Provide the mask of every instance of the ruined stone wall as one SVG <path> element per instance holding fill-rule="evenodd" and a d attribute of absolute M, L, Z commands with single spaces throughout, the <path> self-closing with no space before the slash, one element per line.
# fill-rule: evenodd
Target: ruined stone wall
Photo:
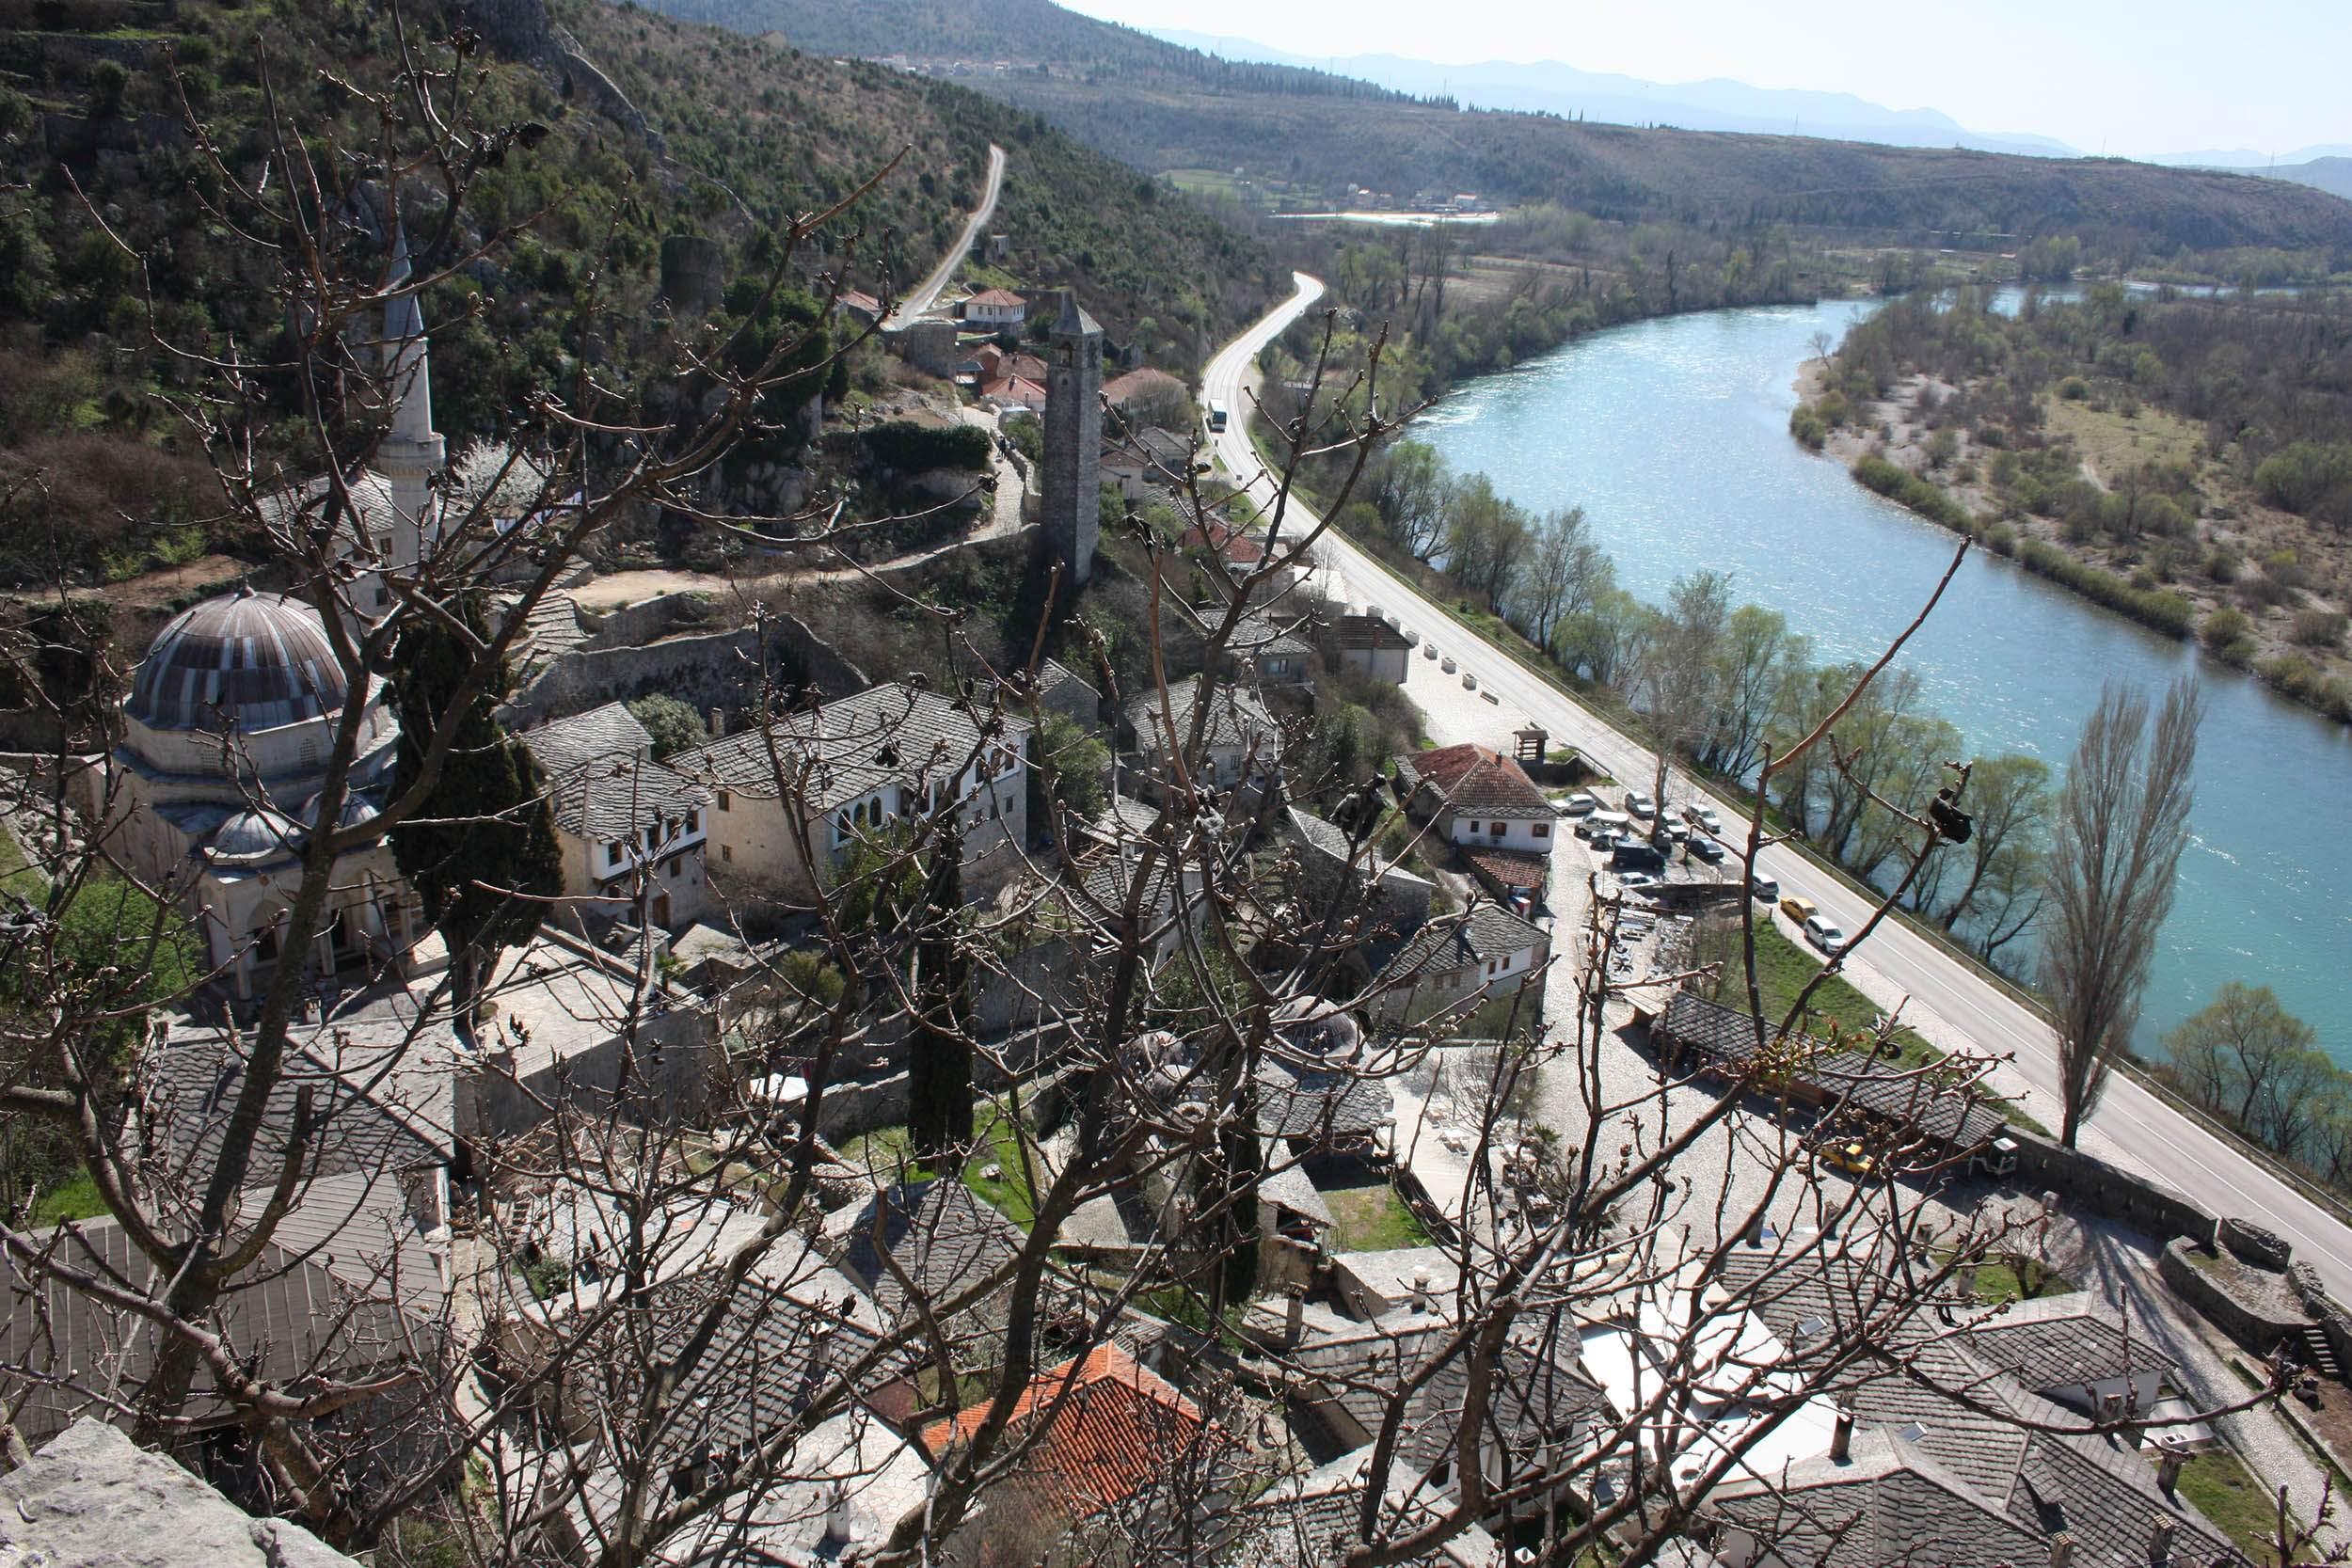
<path fill-rule="evenodd" d="M 638 614 L 656 622 L 677 608 L 657 601 L 607 617 L 588 644 L 556 657 L 501 714 L 510 729 L 579 713 L 612 701 L 629 701 L 657 692 L 675 696 L 703 710 L 743 711 L 758 702 L 763 673 L 782 684 L 807 683 L 828 697 L 850 694 L 871 684 L 861 671 L 794 617 L 772 613 L 765 623 L 766 636 L 757 627 L 745 626 L 700 635 L 668 636 L 643 645 L 607 644 L 615 623 Z"/>

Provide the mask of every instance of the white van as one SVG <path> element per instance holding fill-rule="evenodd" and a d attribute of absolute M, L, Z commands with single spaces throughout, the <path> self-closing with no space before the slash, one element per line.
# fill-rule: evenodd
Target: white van
<path fill-rule="evenodd" d="M 1618 834 L 1631 832 L 1632 819 L 1624 813 L 1612 811 L 1595 811 L 1581 818 L 1575 829 L 1577 835 L 1592 843 L 1601 844 L 1613 841 Z"/>

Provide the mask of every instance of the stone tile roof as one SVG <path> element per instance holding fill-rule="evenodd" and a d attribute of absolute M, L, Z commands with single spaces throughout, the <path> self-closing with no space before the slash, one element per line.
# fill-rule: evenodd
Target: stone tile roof
<path fill-rule="evenodd" d="M 209 1323 L 264 1380 L 284 1386 L 313 1376 L 352 1377 L 389 1363 L 434 1338 L 431 1324 L 404 1313 L 390 1287 L 373 1281 L 356 1287 L 324 1265 L 270 1243 L 229 1289 Z M 0 1319 L 0 1365 L 38 1374 L 18 1384 L 15 1423 L 30 1443 L 40 1443 L 87 1413 L 107 1416 L 136 1396 L 152 1365 L 159 1336 L 145 1319 L 130 1319 L 9 1255 L 6 1269 L 8 1316 Z M 140 1292 L 163 1289 L 154 1269 L 118 1223 L 107 1217 L 24 1237 L 33 1246 L 51 1246 L 57 1265 L 102 1278 L 120 1279 Z M 200 1369 L 186 1414 L 199 1427 L 230 1418 L 231 1409 L 213 1397 L 209 1372 Z"/>
<path fill-rule="evenodd" d="M 2177 1363 L 2144 1336 L 2134 1336 L 2093 1293 L 2078 1291 L 2010 1303 L 2001 1314 L 1970 1327 L 1965 1337 L 1970 1347 L 1984 1362 L 2015 1375 L 2025 1386 L 2044 1394 L 2078 1388 L 2084 1384 L 2172 1370 Z"/>
<path fill-rule="evenodd" d="M 1365 614 L 1348 614 L 1340 617 L 1336 633 L 1339 644 L 1343 649 L 1404 650 L 1412 646 L 1401 631 L 1380 617 Z"/>
<path fill-rule="evenodd" d="M 1124 1501 L 1146 1488 L 1202 1435 L 1211 1424 L 1198 1405 L 1112 1340 L 1034 1377 L 1015 1402 L 999 1443 L 1029 1441 L 1016 1490 L 1037 1488 L 1042 1498 L 1074 1517 L 1087 1517 Z M 979 1401 L 924 1431 L 923 1444 L 935 1457 L 970 1439 L 987 1418 L 993 1399 Z"/>
<path fill-rule="evenodd" d="M 1406 795 L 1424 784 L 1458 812 L 1481 817 L 1550 820 L 1556 816 L 1548 798 L 1514 759 L 1474 742 L 1398 756 L 1395 767 Z"/>
<path fill-rule="evenodd" d="M 1275 657 L 1305 657 L 1314 652 L 1313 646 L 1298 630 L 1303 618 L 1290 615 L 1279 616 L 1259 612 L 1247 615 L 1238 622 L 1227 648 L 1235 656 L 1254 659 Z"/>
<path fill-rule="evenodd" d="M 248 1515 L 168 1456 L 141 1450 L 116 1428 L 86 1417 L 59 1433 L 27 1464 L 0 1478 L 0 1561 L 51 1568 L 358 1568 L 356 1560 L 329 1548 L 303 1528 L 287 1520 Z"/>
<path fill-rule="evenodd" d="M 302 1090 L 310 1091 L 314 1132 L 305 1152 L 305 1173 L 314 1177 L 397 1171 L 442 1164 L 453 1148 L 449 1077 L 460 1058 L 459 1047 L 445 1022 L 372 1009 L 324 1023 L 290 1026 L 288 1060 L 269 1097 L 256 1143 L 250 1180 L 259 1181 L 282 1160 Z M 251 1044 L 235 1031 L 177 1025 L 147 1061 L 141 1117 L 148 1129 L 167 1137 L 186 1163 L 185 1179 L 201 1184 L 216 1162 L 229 1113 L 244 1090 Z"/>
<path fill-rule="evenodd" d="M 1547 932 L 1494 902 L 1481 898 L 1463 913 L 1434 916 L 1412 934 L 1381 969 L 1379 985 L 1388 988 L 1483 967 L 1488 960 L 1505 958 L 1531 948 L 1542 951 L 1549 942 Z"/>
<path fill-rule="evenodd" d="M 649 756 L 653 743 L 651 736 L 623 703 L 616 701 L 569 718 L 556 720 L 525 731 L 518 736 L 549 781 L 560 780 L 580 767 L 612 758 L 641 758 Z"/>
<path fill-rule="evenodd" d="M 1391 1097 L 1386 1083 L 1343 1068 L 1310 1070 L 1269 1060 L 1258 1069 L 1257 1123 L 1262 1135 L 1323 1142 L 1367 1136 L 1389 1122 L 1394 1113 Z"/>
<path fill-rule="evenodd" d="M 1947 1090 L 1923 1076 L 1800 1034 L 1778 1052 L 1800 1066 L 1792 1076 L 1824 1104 L 1842 1101 L 1851 1109 L 1893 1124 L 1915 1129 L 1922 1136 L 1964 1151 L 2004 1132 L 2007 1120 L 1972 1092 Z M 1656 1027 L 1667 1041 L 1734 1066 L 1748 1061 L 1756 1053 L 1756 1032 L 1749 1014 L 1709 1002 L 1686 990 L 1676 992 Z"/>
<path fill-rule="evenodd" d="M 1270 761 L 1279 732 L 1274 717 L 1255 691 L 1228 680 L 1216 681 L 1203 739 L 1208 749 L 1247 749 L 1254 743 L 1262 760 Z M 1199 701 L 1201 676 L 1196 675 L 1171 685 L 1168 691 L 1168 710 L 1180 743 L 1189 743 L 1194 709 Z M 1157 693 L 1146 691 L 1130 700 L 1126 713 L 1146 750 L 1155 750 L 1164 734 Z"/>
<path fill-rule="evenodd" d="M 1867 1437 L 1884 1436 L 1889 1444 L 1867 1450 L 1893 1489 L 1883 1497 L 1853 1495 L 1857 1519 L 1879 1508 L 1918 1538 L 1965 1544 L 1985 1554 L 1936 1557 L 1953 1562 L 2043 1561 L 2049 1538 L 2062 1528 L 2076 1538 L 2075 1568 L 2148 1568 L 2150 1522 L 2159 1513 L 2182 1521 L 2169 1562 L 2185 1568 L 2243 1561 L 2185 1498 L 2162 1495 L 2146 1457 L 2115 1438 L 2068 1430 L 2082 1421 L 1988 1362 L 1935 1315 L 1915 1315 L 1892 1336 L 1876 1335 L 1875 1354 L 1836 1374 L 1832 1390 L 1857 1418 L 1853 1452 L 1859 1462 Z M 1724 1260 L 1720 1284 L 1781 1338 L 1792 1366 L 1802 1368 L 1816 1347 L 1851 1344 L 1858 1324 L 1885 1316 L 1892 1290 L 1877 1237 L 1857 1236 L 1841 1247 L 1818 1248 L 1792 1259 L 1777 1247 L 1735 1246 Z M 1819 1559 L 1832 1568 L 1875 1568 L 1893 1558 L 1870 1556 L 1865 1540 Z"/>
<path fill-rule="evenodd" d="M 1360 1511 L 1370 1471 L 1369 1451 L 1358 1450 L 1341 1456 L 1305 1475 L 1289 1479 L 1236 1508 L 1233 1521 L 1240 1537 L 1225 1560 L 1232 1568 L 1314 1568 L 1345 1559 L 1348 1549 L 1359 1543 Z M 1440 1489 L 1425 1484 L 1416 1488 L 1393 1487 L 1380 1505 L 1375 1540 L 1394 1541 L 1434 1523 L 1449 1510 L 1452 1499 Z M 1507 1560 L 1493 1535 L 1474 1523 L 1428 1552 L 1403 1560 L 1411 1568 L 1502 1568 Z"/>
<path fill-rule="evenodd" d="M 902 1273 L 930 1303 L 942 1304 L 1010 1260 L 1022 1245 L 1022 1234 L 1012 1222 L 958 1180 L 945 1179 L 895 1184 L 828 1216 L 823 1229 L 836 1266 L 875 1298 L 887 1322 L 897 1322 L 913 1305 Z"/>
<path fill-rule="evenodd" d="M 797 790 L 805 783 L 808 808 L 819 814 L 893 784 L 904 787 L 948 782 L 998 744 L 1022 748 L 1034 725 L 1017 715 L 976 708 L 904 683 L 886 683 L 672 757 L 668 766 L 690 779 L 764 799 L 778 796 L 777 762 L 783 767 L 786 785 Z M 767 736 L 773 735 L 775 757 L 771 759 Z"/>
<path fill-rule="evenodd" d="M 716 800 L 711 790 L 662 766 L 632 757 L 585 765 L 550 783 L 551 808 L 558 829 L 596 843 L 627 842 L 639 839 L 644 831 L 684 821 L 690 813 L 708 811 Z"/>

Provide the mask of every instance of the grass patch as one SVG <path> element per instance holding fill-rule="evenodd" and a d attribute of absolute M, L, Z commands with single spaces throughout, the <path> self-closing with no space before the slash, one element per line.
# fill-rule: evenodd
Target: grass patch
<path fill-rule="evenodd" d="M 2279 1527 L 2277 1499 L 2233 1453 L 2217 1449 L 2194 1455 L 2184 1463 L 2177 1491 L 2253 1561 L 2277 1562 L 2275 1538 Z M 2295 1559 L 2297 1563 L 2314 1562 L 2320 1560 L 2307 1554 Z M 2290 1528 L 2300 1528 L 2290 1516 Z"/>
<path fill-rule="evenodd" d="M 1979 1304 L 1997 1305 L 2072 1291 L 2076 1288 L 2074 1282 L 2055 1270 L 2019 1254 L 1995 1254 L 1978 1265 L 1974 1279 L 1974 1291 Z"/>
<path fill-rule="evenodd" d="M 1759 907 L 1755 923 L 1756 973 L 1767 1019 L 1776 1024 L 1823 966 L 1813 955 L 1785 936 Z M 1827 1035 L 1831 1024 L 1841 1037 L 1870 1031 L 1884 1010 L 1840 976 L 1832 976 L 1813 991 L 1802 1026 L 1811 1033 Z M 1738 926 L 1726 923 L 1723 928 L 1731 940 L 1728 953 L 1701 955 L 1721 964 L 1713 998 L 1724 1006 L 1745 1008 L 1745 974 L 1737 950 Z M 1899 1027 L 1891 1037 L 1901 1049 L 1900 1066 L 1926 1066 L 1943 1060 L 1943 1053 L 1908 1027 Z"/>
<path fill-rule="evenodd" d="M 109 1212 L 93 1179 L 87 1170 L 78 1170 L 72 1180 L 41 1195 L 33 1207 L 30 1219 L 36 1227 L 53 1227 L 65 1222 L 105 1217 Z"/>
<path fill-rule="evenodd" d="M 1390 1184 L 1380 1183 L 1359 1187 L 1327 1191 L 1323 1196 L 1336 1221 L 1330 1246 L 1334 1252 L 1391 1250 L 1430 1244 L 1431 1237 L 1419 1219 Z"/>
<path fill-rule="evenodd" d="M 2127 418 L 2114 409 L 2097 410 L 2088 403 L 2045 396 L 2041 401 L 2047 428 L 2056 436 L 2072 437 L 2080 455 L 2102 476 L 2112 478 L 2152 461 L 2186 462 L 2201 469 L 2203 466 L 2203 438 L 2199 426 L 2144 404 L 2135 417 Z"/>
<path fill-rule="evenodd" d="M 960 1175 L 965 1185 L 1025 1231 L 1035 1223 L 1036 1196 L 1027 1180 L 1018 1125 L 1009 1113 L 997 1103 L 983 1099 L 977 1109 L 975 1148 Z M 926 1180 L 936 1173 L 914 1160 L 907 1127 L 899 1124 L 879 1128 L 843 1145 L 839 1151 L 845 1163 L 881 1175 L 903 1171 L 907 1180 Z M 994 1176 L 983 1174 L 993 1166 L 1001 1172 Z"/>
<path fill-rule="evenodd" d="M 12 832 L 0 828 L 0 888 L 37 903 L 40 901 L 47 891 L 47 879 L 32 867 Z"/>

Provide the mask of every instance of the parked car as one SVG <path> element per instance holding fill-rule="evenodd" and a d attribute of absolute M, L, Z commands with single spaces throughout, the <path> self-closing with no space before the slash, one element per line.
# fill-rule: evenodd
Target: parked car
<path fill-rule="evenodd" d="M 1658 879 L 1654 875 L 1637 870 L 1626 870 L 1616 873 L 1616 880 L 1619 887 L 1625 890 L 1642 890 L 1657 885 Z"/>
<path fill-rule="evenodd" d="M 1820 1147 L 1818 1158 L 1821 1164 L 1859 1180 L 1867 1180 L 1878 1172 L 1876 1159 L 1862 1142 L 1833 1139 Z"/>
<path fill-rule="evenodd" d="M 1585 816 L 1598 809 L 1599 805 L 1598 800 L 1588 791 L 1576 791 L 1554 802 L 1554 809 L 1561 816 L 1573 817 Z"/>
<path fill-rule="evenodd" d="M 1811 899 L 1799 895 L 1791 895 L 1782 898 L 1779 903 L 1780 911 L 1791 920 L 1803 924 L 1818 915 L 1818 907 Z"/>
<path fill-rule="evenodd" d="M 1828 956 L 1835 958 L 1845 949 L 1847 939 L 1840 927 L 1818 913 L 1804 920 L 1804 932 L 1807 940 Z"/>
<path fill-rule="evenodd" d="M 1621 837 L 1614 842 L 1612 851 L 1612 866 L 1621 873 L 1629 870 L 1641 871 L 1654 876 L 1662 875 L 1665 868 L 1664 854 L 1654 846 L 1632 837 Z"/>
<path fill-rule="evenodd" d="M 1775 879 L 1758 872 L 1753 876 L 1750 885 L 1751 897 L 1770 904 L 1776 902 L 1780 895 L 1779 884 Z"/>
<path fill-rule="evenodd" d="M 1651 820 L 1656 815 L 1655 803 L 1647 794 L 1637 790 L 1628 790 L 1624 797 L 1624 808 L 1627 814 L 1639 820 Z"/>
<path fill-rule="evenodd" d="M 1692 833 L 1688 837 L 1685 846 L 1687 855 L 1711 863 L 1719 863 L 1724 860 L 1726 852 L 1724 847 L 1716 840 L 1702 833 Z"/>
<path fill-rule="evenodd" d="M 1659 824 L 1653 836 L 1674 846 L 1680 846 L 1692 836 L 1691 829 L 1685 824 L 1670 822 Z"/>
<path fill-rule="evenodd" d="M 1606 847 L 1621 833 L 1630 829 L 1632 820 L 1623 813 L 1597 810 L 1581 819 L 1575 831 L 1581 836 L 1598 847 Z"/>
<path fill-rule="evenodd" d="M 1718 815 L 1711 807 L 1696 804 L 1686 804 L 1682 811 L 1685 821 L 1703 830 L 1708 833 L 1720 835 L 1723 830 L 1721 819 Z"/>

